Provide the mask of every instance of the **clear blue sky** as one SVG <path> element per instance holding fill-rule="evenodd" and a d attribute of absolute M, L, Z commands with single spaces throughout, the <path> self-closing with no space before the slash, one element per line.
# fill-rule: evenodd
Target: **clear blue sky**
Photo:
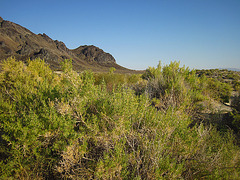
<path fill-rule="evenodd" d="M 39 1 L 31 0 L 0 0 L 0 15 L 6 20 L 12 21 L 25 27 L 35 33 L 45 33 L 55 40 L 56 39 L 64 42 L 68 48 L 74 49 L 81 45 L 95 45 L 112 54 L 115 58 L 118 64 L 133 69 L 145 69 L 149 66 L 156 66 L 160 60 L 164 65 L 175 60 L 180 61 L 182 65 L 197 69 L 210 68 L 240 68 L 240 0 L 74 0 L 43 0 Z"/>

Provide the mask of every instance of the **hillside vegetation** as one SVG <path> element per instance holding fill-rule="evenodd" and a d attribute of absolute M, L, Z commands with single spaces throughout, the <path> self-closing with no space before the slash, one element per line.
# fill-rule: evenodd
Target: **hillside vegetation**
<path fill-rule="evenodd" d="M 238 91 L 240 88 L 240 72 L 236 71 L 231 71 L 224 69 L 218 70 L 220 69 L 211 69 L 207 70 L 197 70 L 196 73 L 197 73 L 199 77 L 205 76 L 221 82 L 224 83 L 226 83 L 230 85 L 234 88 L 234 90 Z"/>
<path fill-rule="evenodd" d="M 62 73 L 56 75 L 40 58 L 26 63 L 10 58 L 2 63 L 2 70 L 0 74 L 0 167 L 0 173 L 1 179 L 126 179 L 240 179 L 240 150 L 236 143 L 236 133 L 229 128 L 220 128 L 211 123 L 207 124 L 200 121 L 192 126 L 193 118 L 204 110 L 203 102 L 213 98 L 223 101 L 227 101 L 232 88 L 224 83 L 217 86 L 215 81 L 209 80 L 205 77 L 197 77 L 196 72 L 184 67 L 180 67 L 178 62 L 172 62 L 168 65 L 162 67 L 160 63 L 157 68 L 148 68 L 142 76 L 138 75 L 114 74 L 114 69 L 110 69 L 108 74 L 96 74 L 86 71 L 79 74 L 72 70 L 71 61 L 65 60 L 62 64 Z M 239 110 L 236 108 L 232 115 L 234 119 L 234 127 L 240 127 Z"/>

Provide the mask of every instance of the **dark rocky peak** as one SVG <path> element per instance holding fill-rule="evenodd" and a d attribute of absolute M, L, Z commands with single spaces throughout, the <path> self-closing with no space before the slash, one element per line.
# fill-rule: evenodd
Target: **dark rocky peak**
<path fill-rule="evenodd" d="M 91 62 L 93 61 L 104 64 L 107 63 L 116 63 L 116 61 L 112 55 L 103 51 L 103 50 L 95 46 L 91 45 L 90 46 L 84 45 L 86 46 L 81 46 L 73 50 L 76 56 L 80 57 L 80 56 L 84 55 L 85 57 L 84 59 Z"/>

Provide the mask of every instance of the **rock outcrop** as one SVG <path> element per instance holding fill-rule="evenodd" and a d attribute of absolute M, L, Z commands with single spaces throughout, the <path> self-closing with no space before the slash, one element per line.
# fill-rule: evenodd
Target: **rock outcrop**
<path fill-rule="evenodd" d="M 86 61 L 91 62 L 97 62 L 103 64 L 107 64 L 116 63 L 116 62 L 114 58 L 111 54 L 105 52 L 101 49 L 92 45 L 93 46 L 81 46 L 76 49 L 75 49 L 72 51 L 76 56 L 80 58 L 84 58 Z"/>

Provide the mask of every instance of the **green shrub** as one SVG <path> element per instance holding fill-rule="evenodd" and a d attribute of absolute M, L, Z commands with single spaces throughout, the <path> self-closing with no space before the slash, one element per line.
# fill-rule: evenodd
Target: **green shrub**
<path fill-rule="evenodd" d="M 180 67 L 180 62 L 171 62 L 170 64 L 162 67 L 160 62 L 156 69 L 151 67 L 146 70 L 146 72 L 142 75 L 143 79 L 147 79 L 148 83 L 146 87 L 146 92 L 151 99 L 155 98 L 161 100 L 155 105 L 161 109 L 168 109 L 168 107 L 178 107 L 176 108 L 185 107 L 183 108 L 191 107 L 199 101 L 203 100 L 202 91 L 200 86 L 201 84 L 200 79 L 195 76 L 195 71 L 191 71 L 187 68 L 183 67 Z"/>
<path fill-rule="evenodd" d="M 53 166 L 59 157 L 59 153 L 63 150 L 65 145 L 69 143 L 67 140 L 76 135 L 72 128 L 74 123 L 70 116 L 62 116 L 54 106 L 57 100 L 61 101 L 61 96 L 58 90 L 57 85 L 58 78 L 54 75 L 49 67 L 42 60 L 28 61 L 27 66 L 21 62 L 18 62 L 13 59 L 10 59 L 2 63 L 2 69 L 0 82 L 1 90 L 1 101 L 0 105 L 1 109 L 0 119 L 1 119 L 2 140 L 8 143 L 7 150 L 7 157 L 1 168 L 3 177 L 13 175 L 16 177 L 27 176 L 34 176 L 37 174 L 41 176 L 53 176 L 52 171 Z"/>
<path fill-rule="evenodd" d="M 207 79 L 207 84 L 206 88 L 210 96 L 211 97 L 217 100 L 220 100 L 222 102 L 229 102 L 230 96 L 231 98 L 231 93 L 233 89 L 232 89 L 231 85 L 227 84 L 228 83 L 223 83 L 217 80 L 210 78 Z"/>
<path fill-rule="evenodd" d="M 107 88 L 110 92 L 111 90 L 119 85 L 133 86 L 140 81 L 141 81 L 141 75 L 137 74 L 122 74 L 114 73 L 114 69 L 111 69 L 111 67 L 108 73 L 96 73 L 94 74 L 95 82 L 94 84 L 97 85 L 102 85 L 100 84 L 105 83 L 107 87 Z"/>

